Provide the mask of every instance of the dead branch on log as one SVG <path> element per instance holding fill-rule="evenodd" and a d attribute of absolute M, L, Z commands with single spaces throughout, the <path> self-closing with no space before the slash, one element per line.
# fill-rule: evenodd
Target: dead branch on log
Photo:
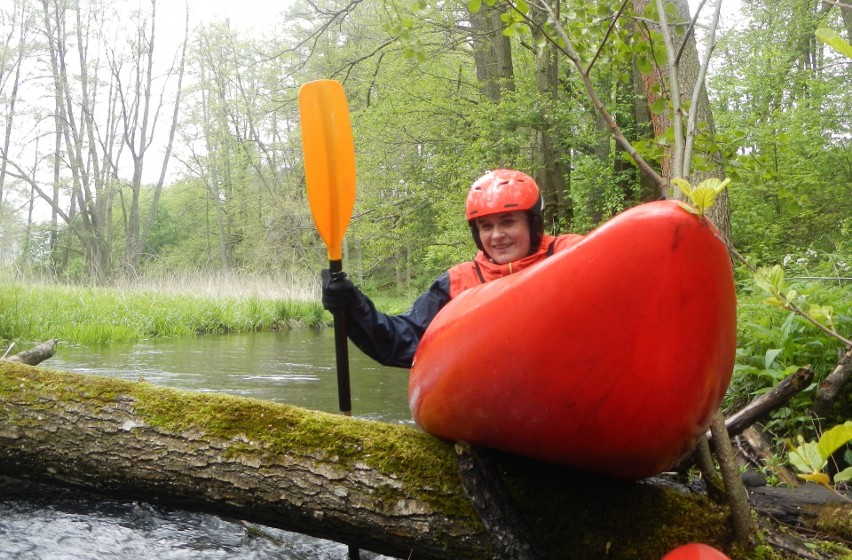
<path fill-rule="evenodd" d="M 6 357 L 0 358 L 0 361 L 4 361 L 24 364 L 33 366 L 37 365 L 53 356 L 59 339 L 52 339 L 42 343 L 30 350 L 23 351 L 10 357 Z"/>
<path fill-rule="evenodd" d="M 725 423 L 729 436 L 733 437 L 739 434 L 748 427 L 770 412 L 784 405 L 794 396 L 806 388 L 814 378 L 814 371 L 808 366 L 803 366 L 777 384 L 774 388 L 757 398 L 734 414 L 727 418 Z"/>
<path fill-rule="evenodd" d="M 814 372 L 806 366 L 801 368 L 781 381 L 777 386 L 759 397 L 725 420 L 726 431 L 729 437 L 733 438 L 757 421 L 770 412 L 782 406 L 796 394 L 808 386 L 814 376 Z M 673 469 L 679 471 L 685 471 L 699 459 L 695 449 L 694 451 L 681 459 Z M 698 465 L 705 474 L 709 474 L 707 460 Z M 713 435 L 709 429 L 705 436 L 709 444 L 713 445 Z M 708 477 L 708 482 L 712 482 L 712 478 Z"/>
<path fill-rule="evenodd" d="M 829 414 L 835 400 L 840 393 L 843 386 L 852 374 L 852 347 L 849 347 L 833 371 L 822 382 L 816 392 L 813 410 L 817 417 L 824 418 Z"/>
<path fill-rule="evenodd" d="M 417 559 L 490 559 L 500 557 L 493 539 L 463 491 L 452 445 L 405 425 L 386 424 L 228 395 L 190 392 L 106 377 L 54 372 L 0 361 L 0 470 L 0 474 L 86 489 L 122 498 L 138 499 L 192 511 L 206 511 L 264 525 L 297 531 L 395 557 Z M 649 481 L 639 483 L 620 481 L 496 452 L 493 457 L 534 540 L 540 543 L 547 558 L 658 559 L 677 545 L 698 541 L 725 548 L 730 539 L 727 511 L 696 495 Z"/>

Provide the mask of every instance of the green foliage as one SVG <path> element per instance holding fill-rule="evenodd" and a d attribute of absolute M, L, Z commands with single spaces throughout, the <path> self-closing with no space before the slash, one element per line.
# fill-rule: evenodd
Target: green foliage
<path fill-rule="evenodd" d="M 800 437 L 798 446 L 794 447 L 790 444 L 789 459 L 790 463 L 799 471 L 800 478 L 828 486 L 831 482 L 829 475 L 824 472 L 832 455 L 841 448 L 852 442 L 852 420 L 843 424 L 837 425 L 822 433 L 817 441 L 810 441 L 806 442 Z M 834 483 L 845 482 L 852 480 L 852 465 L 833 475 Z"/>
<path fill-rule="evenodd" d="M 815 34 L 817 39 L 830 46 L 838 52 L 848 58 L 852 58 L 852 46 L 848 42 L 841 38 L 837 31 L 827 28 L 818 28 Z"/>
<path fill-rule="evenodd" d="M 730 182 L 730 179 L 720 180 L 716 178 L 705 179 L 693 189 L 688 181 L 682 178 L 675 178 L 671 181 L 688 199 L 692 205 L 681 205 L 684 209 L 692 213 L 702 216 L 714 205 L 717 197 L 727 186 Z"/>
<path fill-rule="evenodd" d="M 772 299 L 784 299 L 805 310 L 813 306 L 831 309 L 832 324 L 839 333 L 852 332 L 852 302 L 848 296 L 848 288 L 843 280 L 802 280 L 786 275 L 780 267 L 766 269 L 753 278 L 750 272 L 740 271 L 748 281 L 741 286 L 738 296 L 738 341 L 737 362 L 728 398 L 729 404 L 744 403 L 765 392 L 802 366 L 808 365 L 818 374 L 813 384 L 794 397 L 787 406 L 771 413 L 767 426 L 770 431 L 781 434 L 790 433 L 813 433 L 813 425 L 809 410 L 813 403 L 813 396 L 822 378 L 833 370 L 837 363 L 838 353 L 844 346 L 838 339 L 822 331 L 798 313 L 778 309 L 776 304 L 767 305 L 767 295 Z M 792 256 L 785 261 L 789 272 L 804 276 L 812 276 L 816 272 L 825 273 L 846 266 L 842 260 L 833 255 L 818 255 L 814 252 L 797 258 Z M 831 423 L 842 422 L 852 400 L 852 390 L 847 388 L 835 404 L 834 412 L 827 421 Z"/>
<path fill-rule="evenodd" d="M 786 255 L 810 248 L 823 252 L 848 251 L 852 197 L 848 197 L 848 185 L 852 183 L 852 169 L 849 165 L 850 144 L 847 115 L 852 107 L 852 97 L 849 93 L 849 64 L 836 64 L 836 58 L 812 40 L 819 16 L 800 3 L 759 1 L 742 6 L 750 23 L 727 32 L 720 38 L 715 70 L 709 74 L 709 88 L 721 144 L 720 149 L 728 158 L 726 174 L 739 185 L 730 194 L 734 243 L 742 253 L 758 264 L 778 262 Z M 842 24 L 835 9 L 820 25 Z"/>

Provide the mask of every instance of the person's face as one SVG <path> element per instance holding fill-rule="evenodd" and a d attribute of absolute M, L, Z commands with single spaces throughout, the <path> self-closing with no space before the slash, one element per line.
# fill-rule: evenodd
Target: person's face
<path fill-rule="evenodd" d="M 493 261 L 499 264 L 506 264 L 517 260 L 529 254 L 531 245 L 529 229 L 529 218 L 525 212 L 515 211 L 490 215 L 478 218 L 476 222 L 481 242 L 486 253 Z"/>

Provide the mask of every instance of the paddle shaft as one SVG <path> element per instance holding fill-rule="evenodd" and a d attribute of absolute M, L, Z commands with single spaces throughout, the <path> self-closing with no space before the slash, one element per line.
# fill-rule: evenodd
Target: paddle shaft
<path fill-rule="evenodd" d="M 333 320 L 335 340 L 335 347 L 338 393 L 340 413 L 351 417 L 351 401 L 350 378 L 346 318 L 346 308 L 338 307 L 333 310 Z M 331 273 L 342 272 L 342 260 L 329 260 L 329 269 Z"/>

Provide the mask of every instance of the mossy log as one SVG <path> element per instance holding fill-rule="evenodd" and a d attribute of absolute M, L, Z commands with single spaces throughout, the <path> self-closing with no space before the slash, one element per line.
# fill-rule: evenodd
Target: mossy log
<path fill-rule="evenodd" d="M 0 474 L 87 489 L 114 496 L 217 514 L 330 539 L 398 558 L 497 558 L 505 555 L 464 493 L 453 444 L 430 437 L 412 426 L 374 422 L 229 395 L 189 392 L 105 377 L 65 373 L 6 362 L 0 364 Z M 730 537 L 726 510 L 699 496 L 656 481 L 628 482 L 599 477 L 504 454 L 489 454 L 544 558 L 654 559 L 680 544 L 699 540 L 725 549 Z"/>

